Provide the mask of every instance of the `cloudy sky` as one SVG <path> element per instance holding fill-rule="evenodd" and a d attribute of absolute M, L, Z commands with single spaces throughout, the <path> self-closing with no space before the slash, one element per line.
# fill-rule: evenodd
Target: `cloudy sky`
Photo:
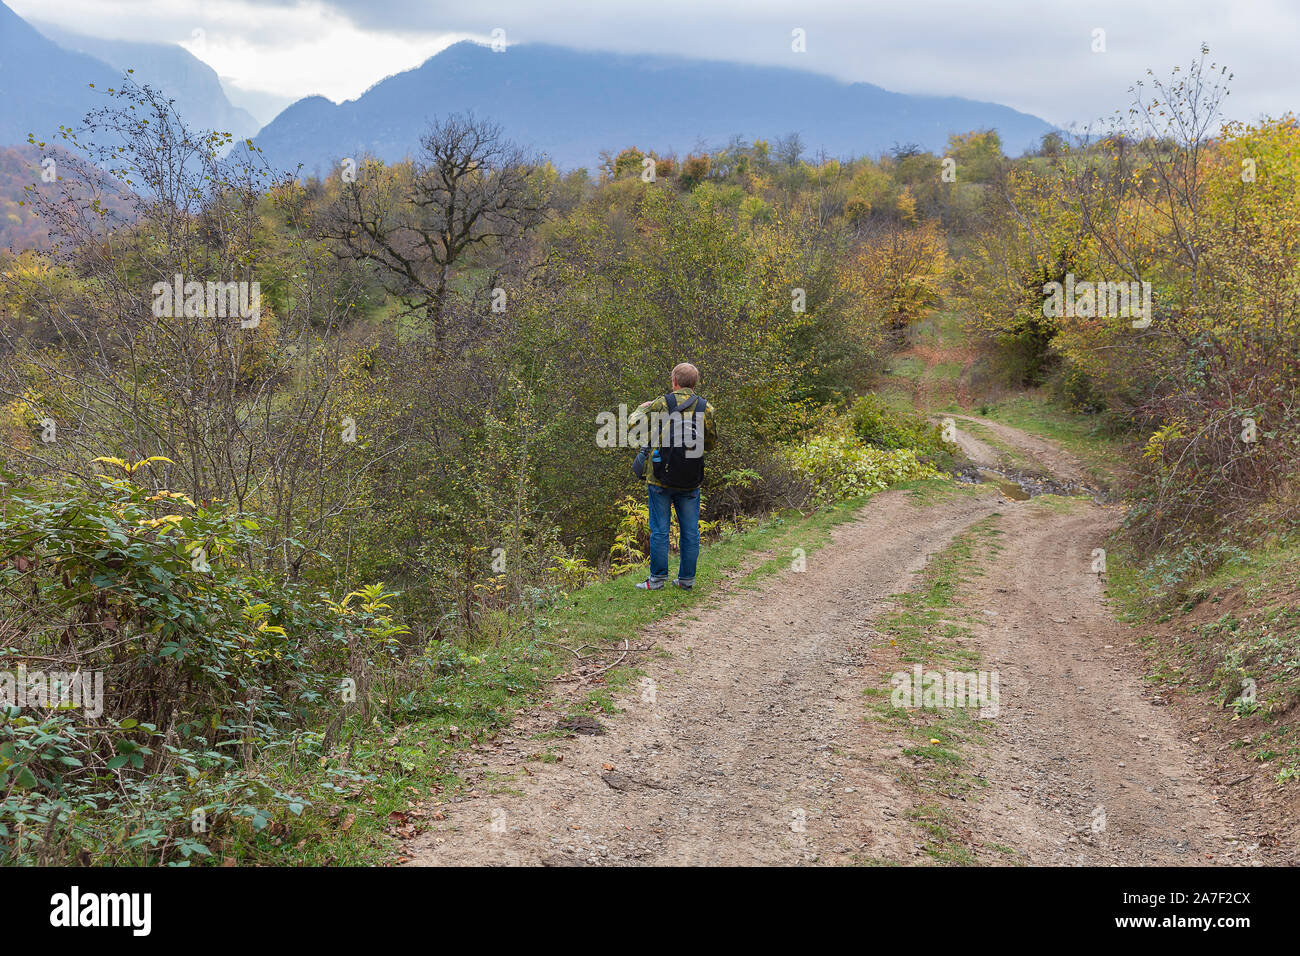
<path fill-rule="evenodd" d="M 1087 122 L 1128 104 L 1128 88 L 1150 68 L 1162 75 L 1194 58 L 1202 41 L 1235 75 L 1227 113 L 1240 120 L 1300 110 L 1300 71 L 1296 67 L 1300 4 L 1286 0 L 978 0 L 598 0 L 116 0 L 5 0 L 22 17 L 104 37 L 180 43 L 215 68 L 229 86 L 289 100 L 317 92 L 336 101 L 355 98 L 376 81 L 417 64 L 460 38 L 488 40 L 500 29 L 507 43 L 544 42 L 589 49 L 656 53 L 797 67 L 903 92 L 954 95 L 1000 102 L 1063 125 Z M 792 51 L 792 30 L 804 30 L 806 53 Z"/>

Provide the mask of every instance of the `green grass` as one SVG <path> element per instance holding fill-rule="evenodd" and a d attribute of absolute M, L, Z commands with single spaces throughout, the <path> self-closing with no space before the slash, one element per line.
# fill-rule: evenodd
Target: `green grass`
<path fill-rule="evenodd" d="M 527 639 L 517 643 L 467 657 L 465 667 L 433 679 L 397 718 L 375 717 L 370 725 L 346 728 L 339 742 L 348 749 L 346 759 L 329 768 L 268 768 L 266 775 L 278 790 L 309 795 L 311 803 L 289 832 L 265 832 L 234 854 L 237 863 L 283 865 L 376 865 L 390 861 L 397 841 L 386 832 L 392 814 L 407 814 L 462 784 L 452 769 L 455 752 L 489 738 L 506 725 L 515 711 L 528 702 L 541 686 L 541 678 L 556 669 L 552 656 Z"/>
<path fill-rule="evenodd" d="M 928 362 L 922 356 L 895 354 L 891 359 L 887 372 L 877 384 L 875 392 L 899 410 L 913 411 L 913 393 L 918 388 L 924 388 L 935 407 L 923 410 L 930 413 L 963 410 L 956 401 L 957 389 L 967 371 L 967 364 L 958 360 Z M 956 313 L 936 312 L 914 324 L 907 332 L 909 346 L 925 349 L 965 348 L 968 338 L 961 317 Z"/>
<path fill-rule="evenodd" d="M 966 431 L 979 440 L 992 448 L 1007 467 L 1019 469 L 1028 472 L 1039 471 L 1036 461 L 1027 454 L 1005 441 L 991 428 L 981 422 L 962 419 L 959 424 L 962 431 Z"/>
<path fill-rule="evenodd" d="M 891 363 L 889 370 L 889 375 L 912 382 L 920 381 L 924 376 L 928 367 L 920 358 L 909 356 L 896 356 Z"/>
<path fill-rule="evenodd" d="M 958 600 L 961 589 L 1000 551 L 995 514 L 972 525 L 927 564 L 915 589 L 892 597 L 895 607 L 876 622 L 882 645 L 897 649 L 901 665 L 920 664 L 927 670 L 977 671 L 981 656 L 964 642 L 970 635 L 970 618 Z M 902 752 L 915 760 L 916 770 L 902 769 L 899 782 L 915 792 L 961 796 L 985 784 L 967 770 L 963 748 L 983 743 L 981 723 L 973 709 L 948 707 L 897 707 L 891 701 L 891 676 L 882 673 L 879 685 L 865 690 L 868 717 L 908 740 Z M 949 812 L 934 806 L 922 806 L 908 817 L 923 832 L 926 853 L 941 863 L 965 865 L 975 861 L 949 825 Z"/>
<path fill-rule="evenodd" d="M 901 484 L 897 487 L 905 492 L 914 503 L 927 507 L 942 503 L 949 503 L 961 498 L 977 496 L 983 492 L 980 485 L 956 482 L 946 479 L 924 479 Z"/>
<path fill-rule="evenodd" d="M 1300 698 L 1300 606 L 1295 598 L 1300 589 L 1300 535 L 1260 543 L 1250 550 L 1234 549 L 1231 556 L 1211 572 L 1197 574 L 1195 562 L 1186 557 L 1157 556 L 1139 566 L 1123 547 L 1108 554 L 1109 593 L 1120 619 L 1135 627 L 1138 643 L 1147 650 L 1149 678 L 1160 685 L 1198 695 L 1235 714 L 1233 730 L 1240 735 L 1234 744 L 1250 759 L 1272 765 L 1280 783 L 1300 777 L 1300 732 L 1292 713 Z M 1247 682 L 1254 682 L 1254 701 L 1242 692 Z M 1163 626 L 1174 633 L 1158 641 L 1156 628 Z"/>
<path fill-rule="evenodd" d="M 575 648 L 587 644 L 598 647 L 620 641 L 660 619 L 684 612 L 709 600 L 726 575 L 738 576 L 732 586 L 755 587 L 771 575 L 792 566 L 801 550 L 805 559 L 829 541 L 833 527 L 853 519 L 870 496 L 833 504 L 808 515 L 792 512 L 771 516 L 748 531 L 729 534 L 701 550 L 695 587 L 690 592 L 670 587 L 654 593 L 636 590 L 633 584 L 644 577 L 638 570 L 616 579 L 597 582 L 573 593 L 562 603 L 536 616 L 534 625 L 543 637 Z M 924 495 L 926 482 L 912 482 L 901 487 Z M 947 485 L 947 481 L 932 481 L 937 485 Z"/>
<path fill-rule="evenodd" d="M 958 362 L 947 362 L 936 364 L 930 367 L 928 374 L 929 378 L 949 383 L 955 383 L 960 379 L 965 370 L 965 366 Z"/>
<path fill-rule="evenodd" d="M 885 378 L 878 385 L 872 393 L 893 411 L 902 415 L 911 415 L 916 414 L 918 410 L 914 407 L 911 397 L 911 392 L 898 387 L 898 383 Z"/>
<path fill-rule="evenodd" d="M 949 865 L 972 866 L 977 861 L 953 829 L 960 826 L 950 811 L 936 805 L 924 805 L 911 810 L 906 815 L 925 835 L 924 851 L 938 862 Z"/>

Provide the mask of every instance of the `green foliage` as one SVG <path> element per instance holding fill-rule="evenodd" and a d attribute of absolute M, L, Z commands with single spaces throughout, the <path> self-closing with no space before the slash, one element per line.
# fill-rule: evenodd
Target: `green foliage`
<path fill-rule="evenodd" d="M 910 449 L 922 460 L 941 465 L 949 463 L 955 448 L 943 441 L 941 428 L 921 415 L 897 410 L 872 392 L 858 398 L 848 410 L 847 419 L 854 434 L 867 445 L 886 450 Z"/>
<path fill-rule="evenodd" d="M 956 174 L 961 180 L 978 183 L 988 182 L 994 177 L 1002 160 L 1002 149 L 999 135 L 994 130 L 973 131 L 962 135 L 955 134 L 949 137 L 947 153 L 956 163 Z"/>
<path fill-rule="evenodd" d="M 5 671 L 77 672 L 102 676 L 103 698 L 79 707 L 9 706 L 0 719 L 0 855 L 13 863 L 85 854 L 94 861 L 173 862 L 207 854 L 209 838 L 228 844 L 253 837 L 274 819 L 301 815 L 307 798 L 279 792 L 256 770 L 260 761 L 313 761 L 327 756 L 329 742 L 318 730 L 350 709 L 340 688 L 345 679 L 355 682 L 362 712 L 373 674 L 391 661 L 406 630 L 388 615 L 390 594 L 376 584 L 333 604 L 299 586 L 252 574 L 246 556 L 260 547 L 258 520 L 216 504 L 198 506 L 183 494 L 146 489 L 132 479 L 146 464 L 104 460 L 120 474 L 62 484 L 23 484 L 3 475 L 4 506 L 0 514 L 0 663 Z"/>
<path fill-rule="evenodd" d="M 844 427 L 836 425 L 798 445 L 786 447 L 785 453 L 793 468 L 812 483 L 814 499 L 821 502 L 840 501 L 881 491 L 893 485 L 918 479 L 939 477 L 939 473 L 931 466 L 921 462 L 911 449 L 886 450 L 864 445 Z"/>

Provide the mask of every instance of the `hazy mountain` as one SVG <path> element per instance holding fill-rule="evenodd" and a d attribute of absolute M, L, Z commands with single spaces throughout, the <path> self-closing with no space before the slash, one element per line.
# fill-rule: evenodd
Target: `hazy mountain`
<path fill-rule="evenodd" d="M 52 25 L 40 24 L 38 29 L 65 49 L 91 55 L 111 67 L 117 78 L 128 69 L 134 70 L 132 77 L 137 83 L 153 85 L 175 100 L 176 109 L 193 130 L 214 130 L 231 133 L 237 140 L 252 137 L 262 125 L 246 110 L 232 105 L 215 71 L 209 66 L 178 45 L 109 40 L 76 34 Z"/>
<path fill-rule="evenodd" d="M 261 127 L 273 120 L 283 109 L 295 102 L 295 97 L 281 95 L 262 90 L 249 90 L 240 88 L 228 78 L 222 76 L 221 84 L 227 98 L 232 105 L 245 110 L 254 117 Z"/>
<path fill-rule="evenodd" d="M 87 54 L 65 50 L 33 28 L 0 2 L 0 115 L 0 146 L 25 143 L 29 133 L 35 133 L 39 140 L 50 140 L 60 125 L 77 125 L 89 110 L 105 105 L 105 97 L 88 86 L 93 83 L 99 90 L 118 85 L 121 75 L 102 61 Z"/>
<path fill-rule="evenodd" d="M 301 161 L 308 172 L 326 171 L 340 158 L 371 154 L 391 162 L 417 151 L 419 136 L 432 116 L 467 110 L 499 122 L 515 141 L 547 153 L 561 168 L 596 165 L 601 150 L 635 146 L 685 154 L 703 142 L 718 149 L 734 136 L 772 139 L 797 130 L 811 154 L 823 148 L 832 156 L 876 155 L 902 142 L 941 152 L 950 133 L 997 128 L 1007 153 L 1019 154 L 1052 128 L 1045 120 L 1000 105 L 957 98 L 897 94 L 867 83 L 847 83 L 809 72 L 653 55 L 627 55 L 582 51 L 546 45 L 519 45 L 499 54 L 484 46 L 462 41 L 415 68 L 380 81 L 358 99 L 337 105 L 321 96 L 308 97 L 287 108 L 254 138 L 272 164 L 291 169 Z"/>

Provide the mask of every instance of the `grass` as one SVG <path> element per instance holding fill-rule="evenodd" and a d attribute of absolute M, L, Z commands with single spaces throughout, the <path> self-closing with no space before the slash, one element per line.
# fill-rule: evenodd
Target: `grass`
<path fill-rule="evenodd" d="M 1125 470 L 1124 439 L 1104 430 L 1100 417 L 1071 411 L 1060 407 L 1038 394 L 1026 393 L 992 404 L 981 406 L 975 410 L 980 416 L 1053 441 L 1075 455 L 1084 466 L 1085 472 L 1092 481 L 1103 486 L 1109 485 L 1112 476 Z M 990 440 L 980 433 L 981 440 Z"/>
<path fill-rule="evenodd" d="M 1300 535 L 1291 535 L 1235 552 L 1214 571 L 1197 574 L 1192 563 L 1158 558 L 1140 566 L 1121 548 L 1107 559 L 1111 569 L 1108 593 L 1117 606 L 1118 616 L 1139 631 L 1137 641 L 1147 652 L 1151 679 L 1161 686 L 1206 698 L 1229 714 L 1231 745 L 1252 760 L 1271 764 L 1280 784 L 1300 777 L 1300 726 L 1295 709 L 1300 700 Z"/>
<path fill-rule="evenodd" d="M 896 605 L 875 624 L 882 640 L 879 646 L 895 649 L 900 665 L 921 665 L 926 670 L 971 672 L 978 668 L 981 656 L 964 643 L 970 637 L 969 620 L 959 601 L 960 590 L 972 578 L 982 574 L 982 567 L 999 552 L 995 513 L 968 528 L 927 564 L 917 588 L 891 598 Z M 962 796 L 985 783 L 967 771 L 963 747 L 982 743 L 982 732 L 974 708 L 937 706 L 907 707 L 893 705 L 892 696 L 893 674 L 882 674 L 879 686 L 867 688 L 868 716 L 907 740 L 902 752 L 913 759 L 913 769 L 902 771 L 901 783 L 916 793 Z M 958 833 L 954 829 L 949 812 L 935 805 L 924 804 L 907 815 L 921 833 L 926 853 L 940 863 L 964 865 L 975 862 Z"/>
<path fill-rule="evenodd" d="M 968 432 L 978 439 L 991 447 L 1008 466 L 1029 472 L 1038 471 L 1033 459 L 1001 438 L 995 431 L 982 423 L 963 419 L 960 423 L 961 430 Z"/>
<path fill-rule="evenodd" d="M 455 752 L 487 739 L 509 723 L 512 714 L 537 692 L 543 676 L 555 668 L 553 660 L 531 640 L 467 656 L 465 666 L 433 679 L 407 707 L 391 718 L 375 718 L 369 726 L 355 727 L 340 740 L 347 749 L 346 758 L 329 768 L 268 768 L 267 775 L 278 790 L 309 795 L 312 801 L 291 831 L 275 825 L 233 856 L 236 862 L 283 865 L 374 865 L 391 861 L 398 841 L 389 829 L 421 820 L 429 802 L 456 789 L 462 783 L 451 769 Z"/>
<path fill-rule="evenodd" d="M 876 393 L 897 408 L 914 411 L 914 396 L 923 394 L 931 407 L 923 410 L 930 413 L 964 410 L 956 398 L 968 371 L 969 341 L 961 317 L 956 313 L 938 312 L 914 324 L 907 332 L 907 350 L 892 357 L 888 370 L 877 384 Z"/>
<path fill-rule="evenodd" d="M 631 585 L 641 577 L 635 572 L 616 579 L 597 582 L 572 593 L 564 602 L 536 616 L 533 622 L 539 634 L 570 646 L 599 646 L 620 641 L 660 619 L 682 613 L 710 599 L 725 576 L 739 576 L 734 586 L 757 587 L 765 578 L 806 557 L 828 542 L 835 526 L 853 519 L 869 497 L 862 497 L 831 505 L 806 515 L 795 512 L 773 515 L 747 531 L 729 534 L 701 550 L 696 587 L 689 591 L 669 587 L 657 592 L 638 591 Z M 901 487 L 924 495 L 926 482 L 912 482 Z M 931 481 L 938 486 L 948 482 Z"/>
<path fill-rule="evenodd" d="M 950 811 L 936 805 L 925 805 L 912 809 L 906 816 L 926 835 L 925 852 L 939 862 L 950 865 L 970 866 L 975 864 L 976 860 L 954 829 L 959 825 Z"/>

